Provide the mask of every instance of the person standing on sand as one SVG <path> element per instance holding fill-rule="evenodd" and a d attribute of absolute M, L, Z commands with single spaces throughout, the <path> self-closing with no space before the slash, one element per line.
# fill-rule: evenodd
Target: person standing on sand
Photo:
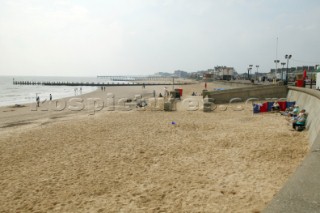
<path fill-rule="evenodd" d="M 50 94 L 49 96 L 49 100 L 52 101 L 52 95 Z"/>
<path fill-rule="evenodd" d="M 165 98 L 169 96 L 169 91 L 168 93 L 167 87 L 164 87 L 164 96 Z"/>
<path fill-rule="evenodd" d="M 39 107 L 40 103 L 40 97 L 38 96 L 36 97 L 37 107 Z"/>

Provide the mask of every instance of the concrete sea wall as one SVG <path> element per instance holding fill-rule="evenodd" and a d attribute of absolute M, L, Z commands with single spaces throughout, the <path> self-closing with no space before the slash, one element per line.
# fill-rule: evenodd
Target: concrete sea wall
<path fill-rule="evenodd" d="M 320 133 L 320 92 L 316 90 L 313 90 L 305 88 L 289 87 L 289 91 L 288 94 L 287 99 L 291 101 L 296 101 L 297 104 L 302 108 L 306 109 L 309 115 L 308 118 L 307 126 L 309 138 L 310 145 L 311 145 L 315 142 L 317 137 Z"/>
<path fill-rule="evenodd" d="M 226 81 L 220 80 L 218 81 L 214 81 L 214 83 L 222 87 L 226 86 L 228 87 L 235 88 L 250 87 L 256 86 L 256 84 L 252 84 L 251 82 L 247 82 L 233 81 Z"/>
<path fill-rule="evenodd" d="M 307 122 L 308 136 L 310 146 L 310 150 L 302 163 L 295 172 L 289 179 L 281 190 L 277 194 L 271 202 L 263 212 L 268 213 L 295 213 L 306 212 L 310 213 L 315 212 L 320 212 L 320 91 L 305 88 L 289 87 L 287 99 L 290 101 L 295 101 L 300 107 L 305 109 L 309 113 Z"/>
<path fill-rule="evenodd" d="M 243 102 L 244 101 L 250 98 L 257 98 L 261 99 L 270 98 L 285 98 L 287 95 L 287 87 L 285 86 L 271 85 L 253 85 L 255 86 L 246 87 L 242 87 L 231 89 L 219 91 L 204 91 L 203 94 L 204 98 L 206 96 L 213 99 L 216 104 L 224 103 L 228 103 L 231 99 L 236 98 L 241 98 Z"/>

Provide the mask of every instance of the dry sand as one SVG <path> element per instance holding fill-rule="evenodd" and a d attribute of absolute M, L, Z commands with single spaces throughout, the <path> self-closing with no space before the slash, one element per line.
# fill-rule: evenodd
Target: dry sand
<path fill-rule="evenodd" d="M 1 107 L 0 118 L 1 123 L 0 134 L 0 212 L 260 212 L 298 166 L 309 149 L 305 132 L 291 131 L 285 118 L 276 113 L 267 113 L 255 115 L 248 109 L 237 111 L 229 109 L 225 111 L 217 110 L 208 114 L 201 111 L 187 111 L 181 106 L 177 112 L 150 111 L 150 107 L 144 111 L 109 111 L 105 109 L 92 115 L 85 110 L 80 112 L 62 111 L 42 111 L 30 112 L 29 106 L 22 108 Z M 163 87 L 131 88 L 107 88 L 107 92 L 114 92 L 118 97 L 131 96 L 140 92 L 162 91 Z M 203 85 L 184 86 L 185 98 L 194 91 L 201 93 Z M 105 97 L 105 92 L 97 91 L 82 97 Z M 208 84 L 209 89 L 215 85 Z"/>

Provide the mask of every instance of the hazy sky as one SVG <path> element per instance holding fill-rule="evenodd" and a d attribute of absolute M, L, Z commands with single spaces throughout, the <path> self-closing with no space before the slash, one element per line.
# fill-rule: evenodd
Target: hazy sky
<path fill-rule="evenodd" d="M 320 0 L 170 0 L 0 0 L 0 75 L 39 75 L 82 76 L 140 74 L 152 74 L 156 72 L 172 72 L 178 69 L 190 72 L 212 68 L 217 65 L 233 66 L 240 73 L 246 72 L 248 64 L 260 65 L 259 71 L 267 71 L 275 67 L 277 36 L 278 38 L 278 59 L 285 62 L 284 55 L 289 53 L 293 55 L 290 65 L 295 66 L 320 64 Z"/>

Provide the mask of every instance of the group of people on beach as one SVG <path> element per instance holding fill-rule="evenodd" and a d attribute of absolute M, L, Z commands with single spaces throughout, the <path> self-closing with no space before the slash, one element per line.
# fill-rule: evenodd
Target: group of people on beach
<path fill-rule="evenodd" d="M 283 115 L 288 117 L 293 129 L 300 131 L 304 129 L 306 124 L 307 118 L 307 114 L 305 109 L 301 109 L 300 111 L 300 107 L 297 105 L 295 105 L 292 107 L 287 108 L 284 112 L 280 112 L 280 106 L 278 102 L 276 101 L 275 101 L 272 106 L 271 108 L 273 112 L 279 112 Z"/>
<path fill-rule="evenodd" d="M 289 119 L 292 124 L 292 128 L 296 130 L 300 131 L 304 129 L 306 124 L 308 114 L 307 113 L 305 109 L 301 109 L 300 111 L 300 107 L 297 105 L 292 106 L 294 107 L 290 107 L 285 110 L 286 111 L 281 113 L 281 114 L 289 117 Z"/>
<path fill-rule="evenodd" d="M 36 95 L 36 102 L 38 108 L 40 105 L 40 96 L 38 95 Z M 49 100 L 52 101 L 52 94 L 49 95 Z"/>
<path fill-rule="evenodd" d="M 74 91 L 76 97 L 78 94 L 78 88 L 74 88 Z M 82 87 L 80 87 L 79 90 L 79 95 L 82 95 Z"/>

